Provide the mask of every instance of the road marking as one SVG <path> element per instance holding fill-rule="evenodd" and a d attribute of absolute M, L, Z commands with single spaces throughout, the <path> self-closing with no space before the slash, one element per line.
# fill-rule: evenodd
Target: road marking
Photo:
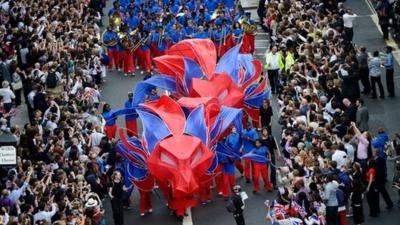
<path fill-rule="evenodd" d="M 193 225 L 192 217 L 191 212 L 191 208 L 187 208 L 186 212 L 187 216 L 184 217 L 182 223 L 182 225 Z"/>
<path fill-rule="evenodd" d="M 400 50 L 397 44 L 393 39 L 389 32 L 389 38 L 388 40 L 384 40 L 386 45 L 389 46 L 391 46 L 393 49 L 393 55 L 396 61 L 400 64 Z M 370 16 L 373 22 L 376 26 L 381 35 L 383 35 L 383 33 L 380 27 L 379 23 L 379 19 L 373 6 L 370 0 L 364 0 L 373 14 L 371 15 Z"/>
<path fill-rule="evenodd" d="M 259 47 L 255 47 L 255 49 L 267 49 L 269 47 L 265 46 L 257 46 Z"/>
<path fill-rule="evenodd" d="M 255 41 L 256 43 L 259 42 L 269 42 L 269 40 L 260 39 L 256 39 Z"/>
<path fill-rule="evenodd" d="M 373 14 L 376 14 L 376 12 L 371 2 L 369 1 L 371 0 L 364 0 L 367 5 Z"/>

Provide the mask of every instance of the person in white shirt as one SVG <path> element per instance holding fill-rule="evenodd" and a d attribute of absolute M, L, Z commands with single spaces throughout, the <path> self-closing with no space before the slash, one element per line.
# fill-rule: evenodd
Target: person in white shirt
<path fill-rule="evenodd" d="M 344 138 L 344 147 L 347 153 L 347 157 L 349 162 L 353 163 L 354 159 L 355 148 L 354 147 L 350 142 L 352 139 L 353 138 L 349 135 L 345 135 Z"/>
<path fill-rule="evenodd" d="M 92 133 L 91 134 L 90 139 L 91 137 L 91 145 L 92 147 L 99 146 L 102 139 L 105 135 L 102 133 L 101 132 L 101 127 L 99 126 L 95 126 L 95 127 Z"/>
<path fill-rule="evenodd" d="M 33 216 L 34 222 L 35 225 L 37 221 L 45 220 L 47 222 L 51 223 L 51 218 L 55 215 L 57 211 L 57 207 L 56 203 L 53 203 L 53 200 L 54 196 L 49 200 L 51 203 L 51 211 L 46 211 L 46 203 L 42 202 L 39 203 L 39 211 Z"/>
<path fill-rule="evenodd" d="M 347 9 L 346 13 L 343 16 L 344 31 L 345 33 L 346 41 L 351 43 L 353 39 L 354 34 L 353 29 L 353 22 L 357 16 L 357 15 L 353 13 L 351 9 Z"/>
<path fill-rule="evenodd" d="M 342 151 L 343 150 L 336 149 L 333 154 L 332 157 L 332 161 L 338 162 L 337 163 L 337 167 L 335 168 L 340 169 L 341 169 L 347 162 L 348 161 L 346 152 Z"/>
<path fill-rule="evenodd" d="M 3 98 L 4 108 L 6 113 L 7 113 L 11 110 L 12 106 L 12 102 L 14 98 L 15 100 L 15 96 L 13 92 L 10 88 L 9 86 L 9 82 L 7 81 L 3 81 L 2 83 L 2 87 L 0 90 L 0 96 L 4 97 Z"/>
<path fill-rule="evenodd" d="M 278 47 L 274 46 L 271 49 L 271 51 L 266 53 L 265 57 L 266 59 L 266 63 L 264 67 L 267 69 L 268 77 L 271 88 L 271 90 L 275 95 L 277 88 L 278 78 L 279 74 L 280 66 L 282 59 L 281 55 L 277 52 L 277 48 Z"/>

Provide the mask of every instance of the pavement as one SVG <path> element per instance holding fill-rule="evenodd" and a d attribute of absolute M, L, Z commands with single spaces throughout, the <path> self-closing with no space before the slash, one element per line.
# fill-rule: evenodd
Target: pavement
<path fill-rule="evenodd" d="M 153 213 L 142 218 L 139 216 L 138 207 L 138 196 L 136 191 L 132 197 L 133 203 L 133 209 L 125 212 L 124 217 L 125 224 L 158 225 L 226 225 L 235 224 L 234 220 L 231 214 L 226 211 L 224 202 L 222 198 L 215 197 L 213 202 L 204 206 L 200 205 L 189 212 L 190 216 L 181 221 L 170 215 L 162 196 L 156 189 L 152 194 Z M 400 111 L 400 81 L 399 52 L 396 45 L 395 82 L 398 97 L 374 100 L 364 96 L 365 101 L 370 113 L 370 125 L 371 131 L 375 131 L 379 127 L 384 127 L 391 135 L 395 132 L 399 132 L 400 121 L 398 116 Z M 369 0 L 347 0 L 346 5 L 352 8 L 355 13 L 361 17 L 355 19 L 354 34 L 355 32 L 354 40 L 356 45 L 361 46 L 366 46 L 368 51 L 372 52 L 373 50 L 383 51 L 387 43 L 381 38 L 381 33 L 377 26 L 375 16 L 370 6 Z M 114 109 L 122 107 L 128 92 L 133 90 L 136 83 L 143 79 L 143 75 L 136 73 L 136 77 L 124 77 L 122 73 L 114 72 L 110 72 L 107 76 L 101 92 L 102 100 L 108 102 Z M 269 224 L 265 220 L 265 208 L 263 203 L 267 199 L 272 200 L 276 197 L 277 193 L 266 193 L 262 192 L 256 196 L 252 194 L 252 184 L 246 184 L 242 178 L 238 177 L 237 181 L 249 195 L 249 199 L 246 202 L 246 208 L 244 214 L 247 225 L 254 225 Z M 380 224 L 391 225 L 400 225 L 400 209 L 394 208 L 390 212 L 386 211 L 382 200 L 381 205 L 382 212 L 379 218 L 373 218 L 366 216 L 366 220 L 365 225 L 376 225 Z M 269 45 L 266 34 L 259 32 L 256 38 L 256 57 L 263 60 L 263 56 Z M 257 17 L 256 9 L 258 2 L 257 0 L 242 0 L 244 8 L 252 13 L 252 19 Z M 273 105 L 275 114 L 273 124 L 273 133 L 275 137 L 280 138 L 280 127 L 277 123 L 277 112 L 276 101 Z M 22 125 L 28 120 L 25 108 L 20 108 L 22 112 L 13 122 Z M 112 213 L 108 201 L 105 201 L 107 224 L 112 225 Z M 389 190 L 393 201 L 397 201 L 398 198 L 393 190 Z M 367 211 L 368 207 L 365 201 L 364 205 L 365 215 L 368 215 Z M 118 124 L 123 126 L 124 120 L 120 119 Z M 393 164 L 389 163 L 388 168 L 392 168 Z M 390 45 L 395 46 L 393 42 L 389 41 Z M 351 218 L 348 224 L 353 224 Z M 109 6 L 112 1 L 108 1 Z M 390 174 L 393 170 L 389 169 Z"/>

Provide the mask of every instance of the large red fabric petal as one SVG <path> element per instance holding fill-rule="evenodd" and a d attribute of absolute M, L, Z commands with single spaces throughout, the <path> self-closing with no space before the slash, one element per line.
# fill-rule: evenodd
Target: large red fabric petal
<path fill-rule="evenodd" d="M 244 97 L 242 92 L 227 74 L 219 74 L 209 81 L 207 80 L 193 79 L 190 94 L 191 97 L 212 97 L 217 98 L 221 105 L 238 108 L 242 107 Z"/>
<path fill-rule="evenodd" d="M 182 134 L 184 129 L 186 119 L 184 113 L 178 103 L 167 96 L 163 95 L 160 99 L 144 104 L 142 106 L 158 115 L 165 123 L 168 127 L 170 130 L 172 134 L 177 135 Z"/>
<path fill-rule="evenodd" d="M 211 40 L 207 39 L 188 39 L 180 42 L 171 47 L 168 51 L 169 55 L 181 56 L 189 58 L 196 61 L 199 64 L 207 78 L 210 79 L 212 78 L 216 65 L 217 57 L 216 53 L 215 46 Z"/>
<path fill-rule="evenodd" d="M 182 57 L 177 55 L 162 55 L 164 56 L 157 57 L 153 59 L 156 65 L 158 72 L 161 74 L 169 75 L 170 76 L 182 78 L 185 70 L 184 67 L 184 62 Z"/>

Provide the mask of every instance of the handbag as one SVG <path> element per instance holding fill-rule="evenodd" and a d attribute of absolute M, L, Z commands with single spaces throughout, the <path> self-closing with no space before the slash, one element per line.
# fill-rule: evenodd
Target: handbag
<path fill-rule="evenodd" d="M 16 82 L 12 82 L 11 85 L 13 90 L 18 90 L 22 89 L 22 82 L 20 81 Z"/>

